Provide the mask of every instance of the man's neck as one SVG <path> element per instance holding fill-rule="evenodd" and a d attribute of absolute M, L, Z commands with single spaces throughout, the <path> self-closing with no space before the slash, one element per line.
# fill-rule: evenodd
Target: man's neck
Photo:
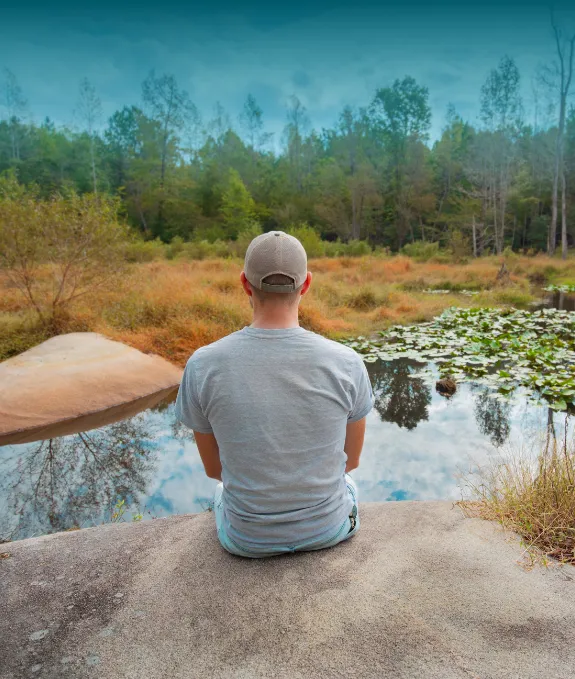
<path fill-rule="evenodd" d="M 252 328 L 271 329 L 283 329 L 299 327 L 298 308 L 291 310 L 282 309 L 277 311 L 272 311 L 254 310 L 254 314 L 253 321 L 251 325 Z"/>

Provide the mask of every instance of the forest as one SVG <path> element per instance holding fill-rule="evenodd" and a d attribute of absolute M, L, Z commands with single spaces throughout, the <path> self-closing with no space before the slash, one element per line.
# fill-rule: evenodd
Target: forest
<path fill-rule="evenodd" d="M 327 241 L 365 241 L 371 246 L 412 254 L 430 242 L 475 256 L 501 253 L 504 249 L 565 254 L 575 239 L 575 109 L 569 102 L 574 44 L 557 41 L 558 66 L 529 77 L 534 82 L 529 105 L 523 100 L 522 76 L 513 58 L 506 56 L 488 72 L 477 97 L 478 120 L 464 121 L 452 105 L 448 108 L 440 138 L 430 140 L 431 112 L 429 89 L 408 76 L 380 87 L 363 106 L 345 106 L 332 128 L 315 129 L 302 102 L 293 94 L 286 107 L 285 126 L 281 140 L 266 132 L 265 115 L 255 98 L 248 93 L 243 108 L 235 118 L 217 103 L 212 116 L 204 117 L 172 75 L 150 72 L 142 84 L 140 104 L 123 106 L 104 121 L 98 92 L 86 78 L 80 83 L 73 127 L 58 125 L 48 119 L 38 124 L 31 119 L 26 96 L 12 71 L 4 70 L 3 118 L 0 122 L 0 173 L 12 175 L 42 195 L 93 194 L 119 198 L 123 215 L 144 240 L 226 243 L 263 230 L 309 227 Z"/>

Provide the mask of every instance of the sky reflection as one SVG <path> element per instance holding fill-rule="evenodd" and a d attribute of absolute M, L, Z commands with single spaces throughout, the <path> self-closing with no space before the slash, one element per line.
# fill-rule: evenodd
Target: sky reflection
<path fill-rule="evenodd" d="M 16 539 L 65 529 L 75 525 L 87 526 L 109 521 L 118 498 L 125 497 L 128 507 L 123 519 L 142 512 L 144 519 L 204 511 L 209 505 L 216 483 L 206 477 L 191 433 L 176 423 L 173 403 L 119 423 L 86 433 L 47 441 L 0 448 L 0 538 Z M 528 402 L 521 393 L 508 402 L 494 400 L 485 386 L 468 384 L 460 385 L 455 396 L 448 400 L 435 392 L 434 385 L 438 373 L 431 371 L 423 377 L 414 376 L 423 366 L 407 361 L 372 363 L 369 368 L 376 395 L 376 406 L 369 415 L 365 444 L 360 467 L 353 472 L 362 501 L 460 499 L 462 490 L 461 473 L 468 473 L 502 455 L 534 448 L 538 438 L 544 438 L 548 422 L 548 409 Z M 565 416 L 555 412 L 553 419 L 558 438 L 564 434 Z"/>

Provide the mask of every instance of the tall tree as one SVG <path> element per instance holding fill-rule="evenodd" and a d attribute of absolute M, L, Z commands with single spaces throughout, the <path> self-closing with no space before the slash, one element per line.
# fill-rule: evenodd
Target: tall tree
<path fill-rule="evenodd" d="M 410 152 L 410 148 L 427 140 L 431 119 L 431 110 L 428 103 L 428 89 L 417 84 L 412 77 L 407 76 L 401 80 L 395 80 L 392 86 L 378 89 L 372 102 L 370 108 L 374 130 L 383 140 L 390 159 L 388 177 L 396 230 L 397 243 L 400 248 L 403 243 L 406 235 L 413 227 L 410 217 L 408 183 L 406 179 L 406 169 Z"/>
<path fill-rule="evenodd" d="M 258 151 L 270 141 L 272 134 L 264 132 L 263 121 L 263 113 L 254 96 L 250 93 L 247 97 L 241 113 L 239 117 L 240 123 L 251 149 Z"/>
<path fill-rule="evenodd" d="M 170 144 L 174 142 L 174 137 L 188 126 L 191 120 L 198 117 L 197 109 L 191 101 L 187 92 L 179 87 L 174 76 L 165 74 L 158 77 L 152 69 L 142 85 L 142 94 L 144 103 L 148 108 L 151 117 L 159 123 L 161 132 L 160 139 L 160 191 L 161 195 L 158 207 L 158 230 L 162 229 L 164 225 L 164 211 L 165 201 L 162 194 L 165 190 L 167 165 L 170 148 Z"/>
<path fill-rule="evenodd" d="M 7 122 L 10 130 L 11 152 L 11 157 L 14 162 L 20 160 L 20 146 L 21 124 L 27 108 L 27 102 L 24 96 L 21 88 L 14 73 L 8 69 L 4 69 L 5 82 L 4 87 L 4 105 L 6 112 Z"/>
<path fill-rule="evenodd" d="M 286 147 L 287 158 L 297 190 L 301 191 L 303 187 L 303 165 L 302 152 L 304 141 L 304 136 L 309 126 L 309 118 L 305 107 L 297 96 L 291 94 L 287 110 L 287 123 L 284 129 L 284 135 Z"/>
<path fill-rule="evenodd" d="M 255 204 L 251 196 L 245 186 L 238 172 L 230 168 L 226 188 L 222 196 L 221 212 L 226 230 L 226 236 L 229 238 L 235 238 L 239 233 L 248 229 L 254 224 L 255 210 Z"/>
<path fill-rule="evenodd" d="M 367 208 L 378 202 L 376 170 L 366 152 L 366 147 L 368 143 L 368 118 L 364 109 L 356 111 L 351 106 L 346 106 L 340 115 L 335 130 L 331 133 L 327 133 L 327 143 L 329 151 L 335 156 L 346 177 L 347 190 L 349 194 L 349 203 L 351 228 L 350 235 L 351 239 L 359 239 L 364 229 L 364 219 Z"/>
<path fill-rule="evenodd" d="M 567 258 L 567 215 L 565 161 L 564 155 L 565 149 L 565 131 L 567 102 L 573 77 L 575 38 L 575 32 L 569 37 L 565 36 L 555 19 L 553 12 L 551 12 L 551 22 L 554 36 L 558 62 L 554 64 L 555 77 L 559 104 L 559 112 L 557 128 L 552 196 L 552 211 L 548 243 L 548 251 L 550 255 L 554 254 L 556 247 L 556 240 L 558 209 L 558 193 L 559 183 L 561 186 L 561 206 L 562 226 L 561 231 L 562 253 L 563 260 Z"/>
<path fill-rule="evenodd" d="M 109 119 L 107 128 L 104 133 L 104 137 L 107 143 L 109 162 L 111 166 L 112 186 L 117 189 L 125 185 L 129 171 L 130 161 L 134 159 L 141 145 L 140 133 L 141 121 L 144 114 L 137 106 L 125 106 L 120 110 L 115 112 Z"/>
<path fill-rule="evenodd" d="M 485 127 L 489 134 L 483 137 L 483 141 L 489 145 L 490 175 L 488 182 L 494 228 L 495 245 L 497 253 L 502 253 L 505 239 L 507 200 L 515 158 L 516 141 L 521 127 L 522 103 L 520 92 L 520 75 L 514 60 L 508 56 L 503 56 L 497 68 L 491 70 L 481 90 L 481 117 Z"/>
<path fill-rule="evenodd" d="M 101 118 L 102 113 L 101 102 L 94 87 L 87 78 L 83 78 L 80 84 L 77 111 L 79 116 L 84 124 L 89 138 L 90 152 L 90 162 L 94 194 L 98 194 L 98 188 L 96 166 L 96 157 L 95 144 L 96 128 Z"/>

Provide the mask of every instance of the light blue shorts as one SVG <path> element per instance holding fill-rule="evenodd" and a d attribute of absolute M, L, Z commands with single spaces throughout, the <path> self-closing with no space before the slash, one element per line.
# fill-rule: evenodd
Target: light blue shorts
<path fill-rule="evenodd" d="M 218 538 L 222 546 L 229 552 L 236 555 L 252 558 L 260 558 L 302 551 L 312 551 L 331 547 L 351 537 L 359 530 L 360 524 L 357 501 L 357 488 L 355 483 L 347 473 L 345 476 L 348 492 L 353 501 L 353 508 L 351 513 L 336 533 L 327 540 L 315 541 L 300 544 L 295 546 L 275 547 L 271 550 L 266 548 L 246 550 L 234 542 L 227 533 L 224 520 L 223 501 L 223 484 L 219 483 L 216 488 L 214 498 L 214 511 Z"/>

